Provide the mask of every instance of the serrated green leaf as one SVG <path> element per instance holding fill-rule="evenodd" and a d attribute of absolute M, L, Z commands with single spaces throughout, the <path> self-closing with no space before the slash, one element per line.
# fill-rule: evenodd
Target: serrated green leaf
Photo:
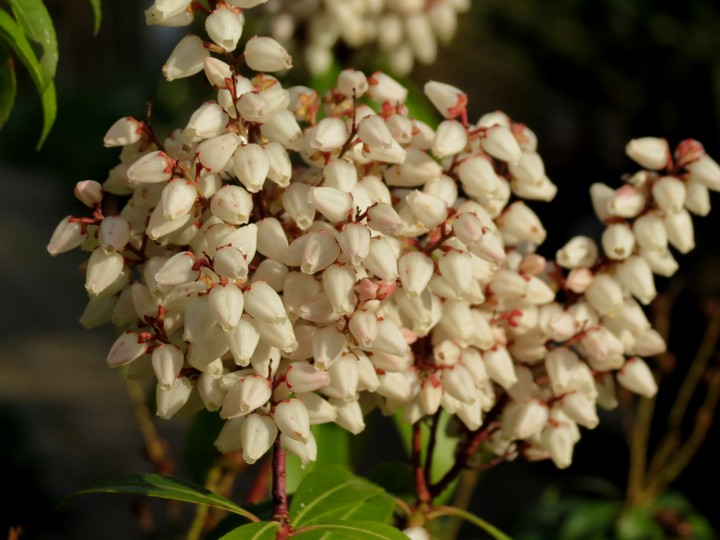
<path fill-rule="evenodd" d="M 20 25 L 4 10 L 0 9 L 0 37 L 6 41 L 26 68 L 38 90 L 43 110 L 43 127 L 38 146 L 39 150 L 49 133 L 55 120 L 57 109 L 57 102 L 54 84 L 51 80 L 47 80 L 44 71 Z"/>
<path fill-rule="evenodd" d="M 222 509 L 242 516 L 251 521 L 260 521 L 257 517 L 223 497 L 210 491 L 203 487 L 186 481 L 156 474 L 134 474 L 111 479 L 95 486 L 76 492 L 66 499 L 80 495 L 98 493 L 112 493 L 141 495 L 206 505 Z"/>
<path fill-rule="evenodd" d="M 279 524 L 278 522 L 273 521 L 271 522 L 261 522 L 248 524 L 240 527 L 222 536 L 220 540 L 275 540 L 277 531 Z"/>
<path fill-rule="evenodd" d="M 40 45 L 42 52 L 40 59 L 46 85 L 54 79 L 58 61 L 58 47 L 56 35 L 52 20 L 42 0 L 8 0 L 16 19 L 28 39 Z"/>
<path fill-rule="evenodd" d="M 7 121 L 13 108 L 17 91 L 17 87 L 13 60 L 9 53 L 6 46 L 0 43 L 0 130 Z"/>
<path fill-rule="evenodd" d="M 304 540 L 308 540 L 315 537 L 318 532 L 328 534 L 328 538 L 335 540 L 407 540 L 407 536 L 399 530 L 391 526 L 373 521 L 348 521 L 336 523 L 312 525 L 307 531 L 303 531 L 298 534 L 293 535 L 293 538 L 300 538 Z"/>
<path fill-rule="evenodd" d="M 384 493 L 383 489 L 362 478 L 356 476 L 342 466 L 332 465 L 307 475 L 300 485 L 291 502 L 290 511 L 290 520 L 295 528 L 324 521 L 328 516 L 337 516 L 339 512 L 362 504 L 366 501 Z"/>
<path fill-rule="evenodd" d="M 94 24 L 93 29 L 93 33 L 96 37 L 98 34 L 101 26 L 102 20 L 102 11 L 101 0 L 89 0 L 92 8 L 93 14 Z"/>

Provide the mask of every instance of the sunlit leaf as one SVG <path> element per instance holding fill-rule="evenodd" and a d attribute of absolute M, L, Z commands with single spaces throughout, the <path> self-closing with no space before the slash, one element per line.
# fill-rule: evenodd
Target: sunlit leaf
<path fill-rule="evenodd" d="M 220 540 L 275 540 L 279 523 L 275 521 L 270 522 L 261 522 L 244 525 L 222 536 Z"/>
<path fill-rule="evenodd" d="M 42 0 L 7 0 L 20 26 L 28 39 L 38 44 L 42 50 L 40 61 L 44 75 L 44 79 L 46 86 L 54 79 L 58 61 L 58 47 L 56 35 L 52 20 Z"/>
<path fill-rule="evenodd" d="M 307 532 L 302 532 L 292 537 L 307 540 L 317 537 L 318 532 L 326 534 L 328 539 L 339 540 L 407 540 L 407 536 L 399 530 L 388 525 L 371 521 L 349 521 L 340 523 L 312 525 Z"/>

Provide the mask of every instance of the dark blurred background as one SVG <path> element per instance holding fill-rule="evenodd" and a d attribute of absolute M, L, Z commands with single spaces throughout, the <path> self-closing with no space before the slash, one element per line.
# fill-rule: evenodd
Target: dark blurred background
<path fill-rule="evenodd" d="M 76 268 L 83 258 L 79 252 L 51 260 L 44 248 L 57 221 L 80 208 L 71 196 L 74 181 L 91 178 L 103 181 L 118 152 L 101 146 L 106 127 L 123 115 L 143 116 L 148 98 L 154 103 L 153 117 L 161 135 L 170 127 L 183 126 L 200 97 L 209 97 L 200 81 L 164 82 L 159 69 L 185 30 L 144 26 L 145 1 L 103 2 L 104 20 L 98 37 L 92 36 L 92 16 L 87 0 L 46 0 L 56 24 L 60 45 L 58 120 L 42 151 L 34 151 L 41 124 L 39 103 L 29 78 L 20 75 L 18 102 L 10 120 L 0 134 L 0 181 L 7 191 L 0 199 L 0 282 L 3 286 L 0 332 L 0 420 L 3 430 L 0 458 L 10 499 L 0 510 L 0 537 L 10 525 L 25 525 L 27 538 L 130 538 L 138 536 L 131 505 L 125 498 L 104 495 L 75 500 L 55 512 L 58 499 L 107 475 L 150 470 L 122 379 L 105 368 L 104 357 L 113 337 L 111 329 L 85 332 L 76 321 L 84 306 L 83 278 Z M 720 159 L 720 6 L 715 0 L 554 0 L 474 0 L 472 12 L 461 18 L 459 36 L 441 51 L 437 65 L 417 67 L 412 78 L 420 85 L 430 79 L 452 83 L 470 94 L 471 119 L 498 108 L 535 130 L 549 176 L 560 188 L 554 203 L 533 203 L 550 233 L 542 252 L 550 256 L 573 234 L 599 234 L 586 191 L 597 180 L 615 185 L 623 173 L 636 170 L 623 153 L 628 139 L 647 135 L 667 137 L 672 145 L 689 136 L 702 141 L 710 154 Z M 618 414 L 609 414 L 594 432 L 583 431 L 573 467 L 558 474 L 550 465 L 513 463 L 496 468 L 481 482 L 473 503 L 474 510 L 507 531 L 551 483 L 588 475 L 601 476 L 622 492 L 627 472 L 627 451 Z M 680 277 L 686 284 L 675 306 L 670 344 L 679 366 L 662 389 L 657 417 L 661 420 L 704 331 L 702 304 L 720 293 L 719 216 L 695 219 L 697 249 L 682 260 Z M 694 463 L 675 485 L 720 529 L 715 510 L 717 496 L 708 497 L 695 486 L 720 481 L 716 457 L 720 430 L 714 427 Z M 176 421 L 160 424 L 163 435 L 180 444 L 186 425 Z M 373 69 L 360 54 L 355 67 Z"/>

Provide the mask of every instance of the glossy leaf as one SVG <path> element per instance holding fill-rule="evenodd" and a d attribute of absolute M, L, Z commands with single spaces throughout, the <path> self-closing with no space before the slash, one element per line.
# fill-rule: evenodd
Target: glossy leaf
<path fill-rule="evenodd" d="M 342 512 L 361 505 L 366 501 L 385 493 L 381 488 L 362 478 L 356 476 L 342 466 L 328 466 L 320 470 L 307 475 L 299 487 L 292 500 L 290 508 L 290 520 L 294 527 L 298 528 L 309 524 L 322 522 L 332 518 L 337 519 Z"/>
<path fill-rule="evenodd" d="M 89 0 L 92 8 L 94 21 L 93 31 L 94 35 L 98 34 L 101 26 L 102 20 L 102 11 L 101 0 Z"/>
<path fill-rule="evenodd" d="M 310 426 L 318 447 L 324 450 L 318 453 L 318 460 L 308 464 L 302 469 L 298 456 L 288 455 L 287 464 L 287 493 L 294 493 L 302 481 L 307 475 L 328 465 L 342 465 L 349 466 L 351 462 L 350 449 L 350 433 L 334 423 L 327 423 Z"/>
<path fill-rule="evenodd" d="M 308 540 L 318 538 L 323 538 L 335 540 L 407 540 L 407 536 L 399 530 L 391 526 L 373 521 L 348 521 L 338 523 L 313 525 L 298 534 L 293 535 L 293 538 Z M 317 537 L 318 532 L 323 534 Z"/>
<path fill-rule="evenodd" d="M 9 54 L 7 47 L 0 43 L 0 129 L 6 123 L 13 108 L 17 91 L 16 79 L 13 59 Z"/>
<path fill-rule="evenodd" d="M 200 486 L 182 480 L 155 474 L 138 474 L 119 477 L 78 492 L 70 496 L 97 493 L 112 493 L 142 495 L 152 497 L 168 499 L 198 504 L 202 504 L 222 509 L 243 516 L 251 521 L 260 521 L 257 517 L 223 497 L 212 492 Z"/>
<path fill-rule="evenodd" d="M 55 76 L 58 60 L 58 47 L 56 35 L 52 20 L 42 0 L 7 0 L 20 26 L 28 39 L 38 44 L 42 50 L 40 62 L 44 75 L 45 86 L 51 82 Z"/>
<path fill-rule="evenodd" d="M 274 521 L 269 522 L 261 522 L 244 525 L 222 536 L 220 540 L 275 540 L 279 523 Z"/>

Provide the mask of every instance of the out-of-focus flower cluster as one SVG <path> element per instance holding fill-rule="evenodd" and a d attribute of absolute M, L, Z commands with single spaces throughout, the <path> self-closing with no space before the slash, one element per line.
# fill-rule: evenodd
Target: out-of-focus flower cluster
<path fill-rule="evenodd" d="M 434 128 L 410 116 L 405 105 L 407 90 L 386 74 L 342 70 L 333 89 L 323 96 L 304 86 L 286 88 L 269 73 L 290 68 L 292 59 L 274 38 L 252 36 L 234 56 L 244 26 L 243 10 L 260 2 L 235 0 L 218 6 L 205 19 L 209 42 L 191 34 L 180 42 L 162 70 L 169 80 L 203 72 L 218 97 L 199 106 L 186 125 L 160 141 L 148 123 L 129 117 L 118 120 L 105 135 L 106 146 L 121 147 L 120 161 L 102 185 L 89 179 L 78 183 L 75 194 L 91 210 L 87 216 L 68 216 L 58 226 L 47 248 L 53 255 L 78 247 L 91 253 L 85 272 L 89 302 L 80 322 L 89 328 L 110 322 L 122 331 L 106 358 L 111 367 L 127 366 L 131 377 L 156 377 L 158 414 L 163 418 L 207 408 L 227 420 L 215 445 L 222 451 L 241 450 L 245 461 L 256 462 L 279 436 L 283 447 L 308 462 L 319 452 L 309 426 L 331 421 L 355 434 L 363 430 L 365 414 L 377 407 L 388 413 L 401 409 L 410 424 L 442 409 L 454 417 L 460 434 L 489 428 L 488 447 L 499 455 L 552 459 L 560 468 L 569 465 L 580 426 L 595 428 L 597 405 L 613 407 L 615 381 L 646 397 L 657 391 L 652 373 L 641 357 L 659 353 L 666 347 L 640 307 L 655 298 L 653 274 L 671 275 L 677 267 L 668 245 L 683 253 L 694 247 L 690 212 L 705 215 L 709 210 L 708 189 L 720 190 L 720 169 L 696 141 L 683 141 L 672 156 L 664 139 L 647 138 L 630 141 L 627 154 L 644 168 L 616 189 L 598 183 L 591 187 L 593 206 L 606 227 L 599 246 L 590 238 L 574 237 L 550 261 L 535 252 L 547 235 L 540 220 L 523 200 L 551 201 L 557 188 L 546 176 L 533 131 L 496 111 L 471 124 L 466 117 L 467 94 L 440 82 L 427 82 L 424 93 L 445 119 Z M 181 1 L 157 0 L 147 17 L 156 21 L 186 20 L 191 11 Z M 109 213 L 105 193 L 126 199 L 120 212 Z"/>
<path fill-rule="evenodd" d="M 415 60 L 428 64 L 433 63 L 437 56 L 439 44 L 449 42 L 456 32 L 459 15 L 470 8 L 470 0 L 358 0 L 348 1 L 326 0 L 226 0 L 211 2 L 213 9 L 206 25 L 210 37 L 226 50 L 233 50 L 240 33 L 231 13 L 235 13 L 245 22 L 239 10 L 263 5 L 263 19 L 269 23 L 268 32 L 280 43 L 293 52 L 301 52 L 310 70 L 315 73 L 325 73 L 333 62 L 334 48 L 340 43 L 354 49 L 376 46 L 395 73 L 406 74 L 412 70 Z M 156 2 L 146 13 L 147 23 L 168 26 L 185 26 L 191 24 L 197 11 L 203 8 L 190 0 L 162 0 Z M 234 43 L 230 49 L 221 41 Z M 222 33 L 223 37 L 218 41 L 214 36 Z"/>

